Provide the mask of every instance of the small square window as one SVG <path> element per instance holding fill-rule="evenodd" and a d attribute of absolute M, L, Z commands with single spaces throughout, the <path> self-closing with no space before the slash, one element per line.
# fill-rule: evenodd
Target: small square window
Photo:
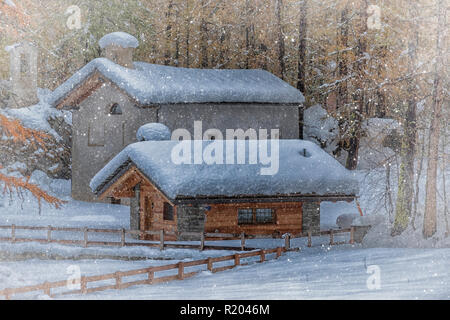
<path fill-rule="evenodd" d="M 173 206 L 166 202 L 164 204 L 163 215 L 163 219 L 166 220 L 173 221 L 174 219 Z"/>
<path fill-rule="evenodd" d="M 259 209 L 256 209 L 256 223 L 258 224 L 262 224 L 273 223 L 274 221 L 274 214 L 273 209 L 270 209 L 263 208 Z"/>
<path fill-rule="evenodd" d="M 239 209 L 238 212 L 238 224 L 253 224 L 253 213 L 252 209 Z"/>

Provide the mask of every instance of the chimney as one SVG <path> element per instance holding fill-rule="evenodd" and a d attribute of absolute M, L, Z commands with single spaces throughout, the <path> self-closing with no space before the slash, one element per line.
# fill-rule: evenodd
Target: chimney
<path fill-rule="evenodd" d="M 37 94 L 37 77 L 38 69 L 37 67 L 38 51 L 36 47 L 30 43 L 26 42 L 22 42 L 7 47 L 4 49 L 10 53 L 10 82 L 9 86 L 10 96 L 8 103 L 8 107 L 13 108 L 18 108 L 27 107 L 38 103 L 39 101 Z"/>
<path fill-rule="evenodd" d="M 137 39 L 133 36 L 127 33 L 123 32 L 115 32 L 106 35 L 101 38 L 99 42 L 100 47 L 103 51 L 104 56 L 115 63 L 127 68 L 134 69 L 133 59 L 133 55 L 134 49 L 138 47 L 139 43 Z"/>

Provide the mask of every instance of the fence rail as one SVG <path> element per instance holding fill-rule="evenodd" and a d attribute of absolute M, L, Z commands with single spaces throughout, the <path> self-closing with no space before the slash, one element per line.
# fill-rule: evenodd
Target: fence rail
<path fill-rule="evenodd" d="M 0 241 L 5 241 L 14 243 L 29 242 L 54 243 L 72 245 L 79 245 L 84 247 L 93 246 L 117 246 L 121 247 L 130 246 L 140 246 L 155 247 L 163 250 L 166 248 L 180 248 L 206 250 L 234 250 L 249 251 L 257 249 L 246 246 L 246 239 L 264 239 L 285 237 L 285 248 L 290 250 L 290 240 L 296 238 L 308 238 L 307 247 L 312 247 L 312 237 L 329 235 L 330 238 L 329 245 L 337 245 L 347 243 L 344 241 L 338 242 L 334 241 L 334 236 L 343 233 L 350 233 L 350 239 L 348 243 L 354 244 L 354 239 L 355 227 L 345 229 L 331 230 L 316 232 L 311 231 L 294 234 L 286 234 L 282 236 L 276 237 L 272 235 L 254 235 L 242 233 L 238 234 L 226 233 L 174 232 L 162 230 L 158 231 L 147 231 L 137 230 L 115 229 L 83 228 L 46 226 L 47 227 L 31 226 L 20 226 L 14 224 L 10 225 L 0 225 L 0 230 L 6 230 L 10 229 L 11 233 L 9 237 L 0 237 Z M 195 237 L 200 244 L 194 244 L 168 243 L 164 240 L 166 235 L 175 236 L 184 236 Z M 103 233 L 116 234 L 120 236 L 120 241 L 101 241 L 89 240 L 89 233 Z M 52 232 L 77 232 L 82 233 L 83 239 L 78 240 L 56 239 L 52 237 Z M 17 237 L 17 230 L 42 231 L 46 231 L 46 238 L 21 238 Z M 159 242 L 145 242 L 127 241 L 126 236 L 144 236 L 151 235 L 158 236 Z M 218 241 L 220 240 L 240 240 L 240 246 L 205 245 L 205 241 Z"/>
<path fill-rule="evenodd" d="M 68 286 L 68 281 L 45 282 L 37 285 L 33 285 L 16 288 L 9 288 L 0 290 L 0 296 L 3 296 L 7 301 L 14 295 L 35 292 L 42 292 L 50 297 L 54 297 L 58 295 L 79 294 L 84 294 L 113 289 L 124 289 L 136 285 L 148 285 L 176 280 L 182 280 L 194 276 L 203 270 L 186 272 L 186 268 L 197 266 L 205 265 L 210 272 L 214 273 L 223 271 L 234 268 L 240 265 L 247 265 L 250 263 L 241 263 L 242 259 L 253 257 L 259 257 L 258 262 L 265 262 L 270 254 L 275 254 L 274 259 L 278 259 L 286 249 L 281 247 L 272 249 L 262 249 L 255 251 L 234 254 L 225 256 L 185 262 L 181 262 L 166 265 L 126 271 L 119 271 L 102 275 L 88 276 L 83 276 L 70 284 L 70 286 L 79 286 L 79 289 L 74 290 Z M 174 269 L 177 269 L 177 274 L 166 276 L 155 277 L 155 273 Z M 124 278 L 143 274 L 147 274 L 146 279 L 130 281 L 124 281 Z M 88 284 L 107 280 L 113 280 L 114 284 L 103 285 L 92 287 L 88 286 Z M 231 260 L 235 262 L 231 265 L 219 267 L 214 267 L 214 263 L 222 262 Z M 63 292 L 52 294 L 52 289 L 64 288 L 69 289 Z"/>

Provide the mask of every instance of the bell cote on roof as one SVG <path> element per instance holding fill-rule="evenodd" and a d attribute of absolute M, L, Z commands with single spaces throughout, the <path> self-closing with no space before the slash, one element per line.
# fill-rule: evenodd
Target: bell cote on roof
<path fill-rule="evenodd" d="M 27 107 L 38 103 L 37 88 L 38 62 L 38 49 L 32 44 L 28 42 L 22 42 L 7 47 L 4 49 L 10 53 L 10 78 L 9 85 L 10 93 L 10 98 L 8 102 L 8 107 L 13 108 L 18 108 Z"/>
<path fill-rule="evenodd" d="M 99 44 L 103 52 L 103 56 L 115 63 L 127 68 L 134 69 L 133 59 L 133 55 L 135 48 L 137 48 L 139 44 L 138 40 L 133 36 L 127 33 L 123 32 L 115 32 L 106 35 L 100 39 Z"/>

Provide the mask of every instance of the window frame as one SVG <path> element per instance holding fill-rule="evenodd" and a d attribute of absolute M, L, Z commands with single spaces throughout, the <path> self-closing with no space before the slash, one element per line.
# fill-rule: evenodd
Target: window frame
<path fill-rule="evenodd" d="M 168 202 L 164 202 L 163 205 L 163 221 L 174 221 L 174 206 L 173 206 L 169 203 Z"/>
<path fill-rule="evenodd" d="M 108 114 L 111 116 L 118 116 L 123 115 L 123 111 L 122 108 L 119 103 L 114 103 L 109 106 Z"/>
<path fill-rule="evenodd" d="M 265 207 L 262 208 L 258 207 L 242 207 L 237 209 L 237 222 L 239 226 L 254 225 L 271 225 L 276 224 L 277 218 L 276 214 L 276 210 L 275 208 Z M 265 222 L 258 222 L 257 213 L 258 210 L 270 210 L 272 217 L 273 218 L 269 221 Z M 250 222 L 241 222 L 240 217 L 239 218 L 241 209 L 242 210 L 251 210 L 252 216 L 252 221 Z"/>

